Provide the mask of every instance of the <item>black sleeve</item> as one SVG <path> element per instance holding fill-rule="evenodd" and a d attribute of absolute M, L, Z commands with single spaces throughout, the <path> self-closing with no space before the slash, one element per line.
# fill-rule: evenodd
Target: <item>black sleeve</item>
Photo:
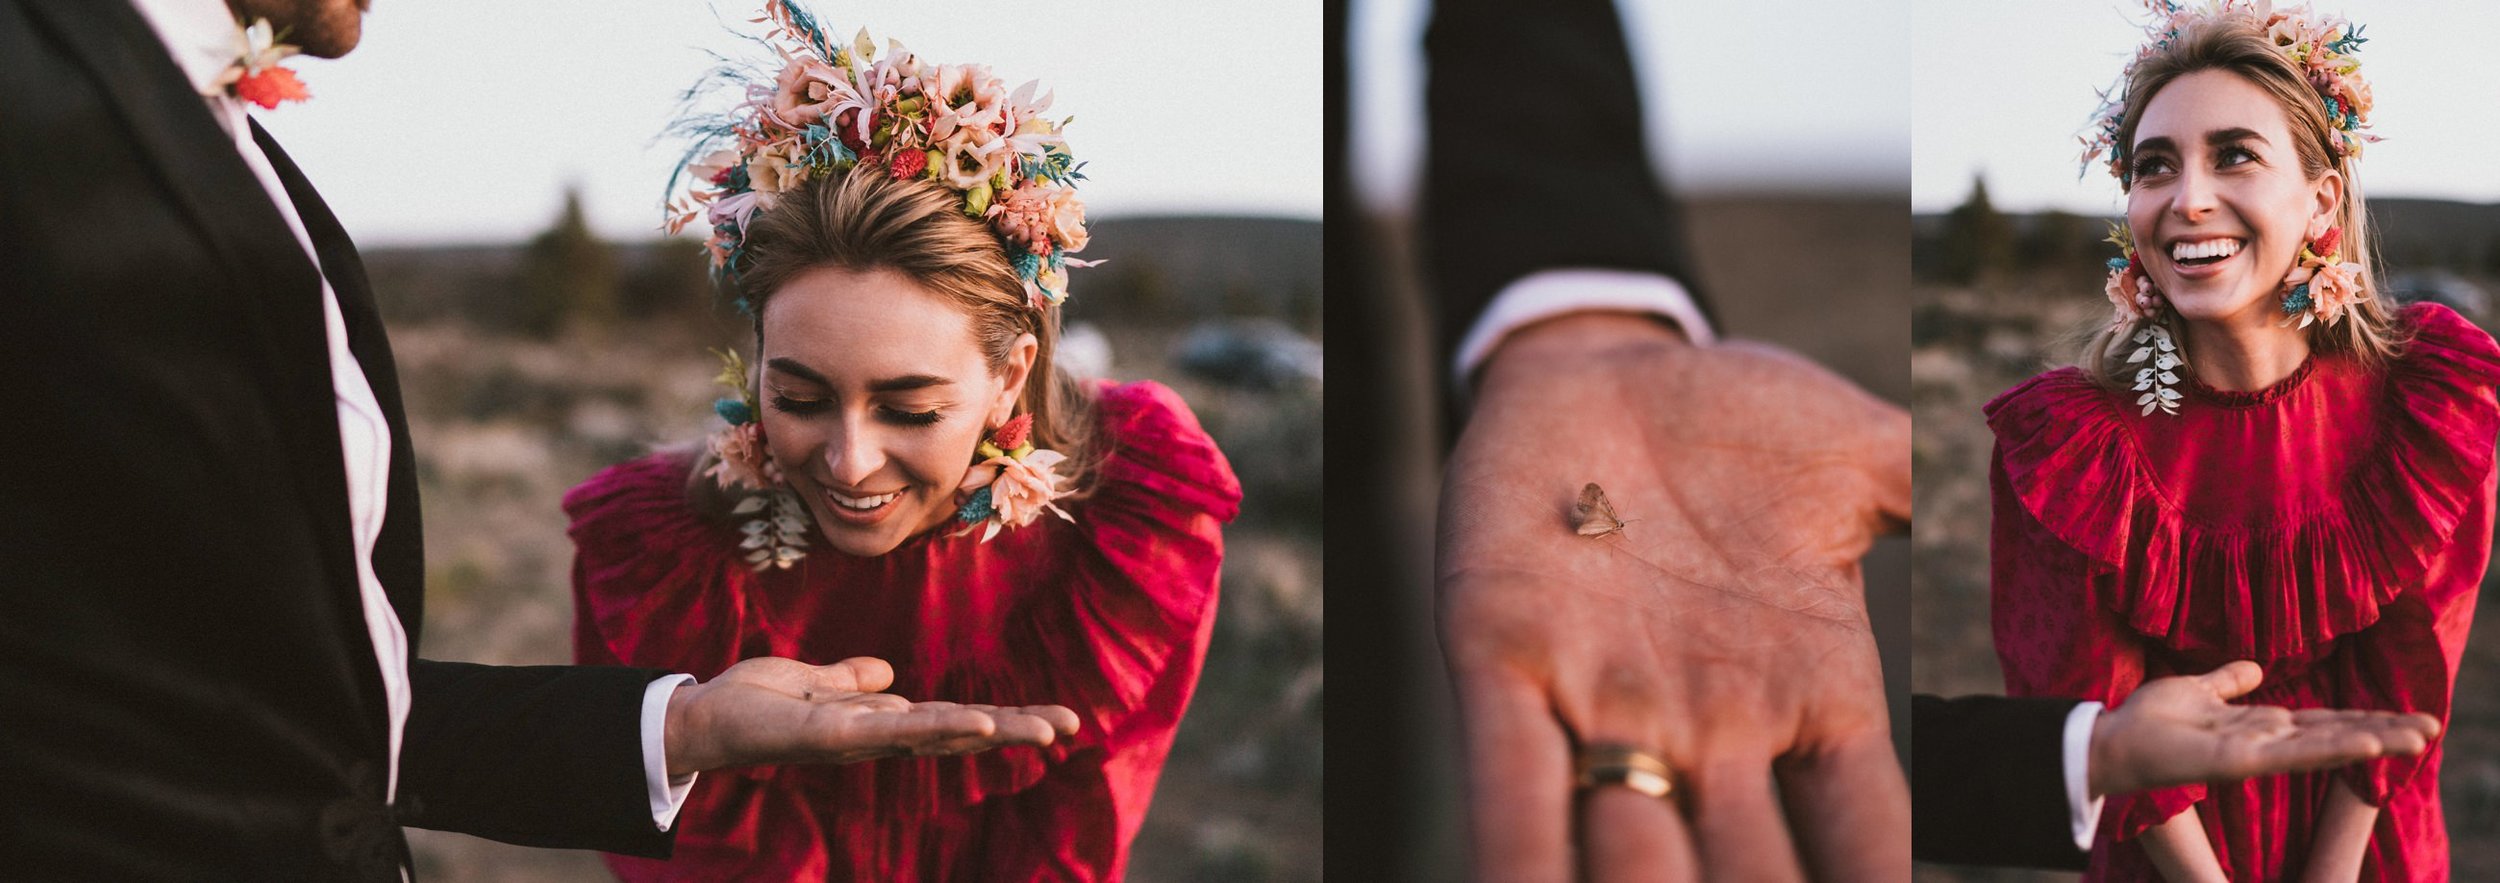
<path fill-rule="evenodd" d="M 1672 203 L 1651 168 L 1644 140 L 1638 84 L 1612 0 L 1438 0 L 1425 44 L 1430 74 L 1426 100 L 1429 141 L 1424 193 L 1425 259 L 1429 290 L 1436 292 L 1445 357 L 1497 292 L 1512 282 L 1545 268 L 1590 267 L 1654 272 L 1675 278 L 1692 292 L 1706 314 Z"/>
<path fill-rule="evenodd" d="M 1914 696 L 1912 754 L 1913 858 L 1924 862 L 2082 870 L 2086 855 L 2074 847 L 2062 762 L 2063 728 L 2076 700 L 1982 696 L 1947 700 L 1924 694 Z"/>
<path fill-rule="evenodd" d="M 634 668 L 570 666 L 497 666 L 416 659 L 411 668 L 413 703 L 400 757 L 399 820 L 407 826 L 454 831 L 526 846 L 588 849 L 665 858 L 673 842 L 670 834 L 658 830 L 651 816 L 640 739 L 642 699 L 649 682 L 665 673 Z"/>

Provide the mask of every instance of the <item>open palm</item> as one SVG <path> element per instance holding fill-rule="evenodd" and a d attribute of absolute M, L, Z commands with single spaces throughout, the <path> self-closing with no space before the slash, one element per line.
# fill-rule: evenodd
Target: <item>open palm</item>
<path fill-rule="evenodd" d="M 2094 795 L 2119 794 L 2166 786 L 2243 779 L 2264 775 L 2342 765 L 2379 756 L 2419 754 L 2440 731 L 2439 721 L 2429 715 L 2330 709 L 2288 710 L 2280 707 L 2231 705 L 2227 702 L 2256 688 L 2262 675 L 2256 663 L 2232 662 L 2205 675 L 2153 679 L 2129 695 L 2121 706 L 2095 720 L 2088 779 Z"/>
<path fill-rule="evenodd" d="M 1443 645 L 1461 696 L 1478 870 L 1484 880 L 1700 879 L 1897 879 L 1908 869 L 1907 788 L 1889 739 L 1886 703 L 1857 562 L 1879 532 L 1906 523 L 1909 501 L 1908 416 L 1805 360 L 1762 346 L 1690 347 L 1645 320 L 1589 316 L 1540 325 L 1512 338 L 1485 371 L 1476 409 L 1445 473 L 1439 558 Z M 1656 753 L 1675 771 L 1682 808 L 1620 788 L 1595 789 L 1574 812 L 1571 758 L 1575 745 L 1618 744 Z M 1609 537 L 1575 535 L 1570 510 L 1583 484 L 1600 483 L 1629 526 Z"/>
<path fill-rule="evenodd" d="M 874 658 L 858 657 L 819 667 L 780 657 L 742 660 L 706 684 L 681 688 L 670 703 L 666 739 L 670 774 L 769 763 L 848 763 L 890 756 L 960 754 L 1013 745 L 1041 746 L 1077 731 L 1075 713 L 1059 705 L 1004 707 L 935 701 L 917 702 L 882 691 L 894 681 L 891 666 Z"/>

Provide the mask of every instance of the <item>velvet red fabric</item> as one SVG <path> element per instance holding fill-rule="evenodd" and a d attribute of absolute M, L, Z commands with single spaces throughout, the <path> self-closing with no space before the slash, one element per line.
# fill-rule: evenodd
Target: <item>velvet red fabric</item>
<path fill-rule="evenodd" d="M 2035 377 L 1986 406 L 1994 432 L 1991 581 L 1995 643 L 2010 695 L 2085 698 L 2115 705 L 2146 678 L 2202 672 L 2241 657 L 2263 664 L 2266 682 L 2243 703 L 2422 711 L 2446 721 L 2458 664 L 2492 545 L 2495 437 L 2500 437 L 2500 345 L 2446 307 L 2417 304 L 2398 316 L 2413 340 L 2394 363 L 2372 372 L 2343 354 L 2318 354 L 2279 384 L 2256 392 L 2219 391 L 2188 380 L 2179 415 L 2142 414 L 2133 392 L 2105 390 L 2071 367 Z M 2437 791 L 2440 744 L 2425 754 L 2332 770 L 2110 798 L 2102 818 L 2086 880 L 2159 880 L 2135 836 L 2193 806 L 2233 881 L 2296 879 L 2330 784 L 2339 780 L 2382 810 L 2370 842 L 2363 880 L 2446 880 L 2447 842 Z"/>
<path fill-rule="evenodd" d="M 941 526 L 875 558 L 851 557 L 818 545 L 792 570 L 754 573 L 739 559 L 737 525 L 698 517 L 687 501 L 688 460 L 661 454 L 610 468 L 575 489 L 564 499 L 576 547 L 576 656 L 583 663 L 631 663 L 711 677 L 740 659 L 774 654 L 817 664 L 870 655 L 892 663 L 899 696 L 999 705 L 1062 704 L 1079 712 L 1081 732 L 1047 749 L 1010 748 L 967 757 L 888 759 L 836 767 L 770 767 L 705 773 L 677 820 L 675 858 L 666 862 L 610 855 L 608 864 L 623 880 L 1117 880 L 1200 670 L 1215 615 L 1222 525 L 1236 515 L 1241 490 L 1227 462 L 1180 399 L 1160 384 L 1140 383 L 1101 389 L 1097 442 L 1105 452 L 1092 496 L 1067 506 L 1075 522 L 1047 516 L 988 541 Z"/>

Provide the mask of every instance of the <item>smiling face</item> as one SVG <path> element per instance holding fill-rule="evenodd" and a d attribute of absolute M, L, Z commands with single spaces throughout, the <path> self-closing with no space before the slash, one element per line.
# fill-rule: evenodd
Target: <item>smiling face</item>
<path fill-rule="evenodd" d="M 2331 228 L 2342 196 L 2342 178 L 2330 169 L 2313 179 L 2304 171 L 2287 115 L 2267 91 L 2237 73 L 2205 69 L 2173 79 L 2151 98 L 2136 125 L 2129 160 L 2128 223 L 2149 277 L 2180 315 L 2188 319 L 2237 325 L 2271 325 L 2278 316 L 2283 282 L 2303 244 Z"/>
<path fill-rule="evenodd" d="M 975 344 L 970 317 L 947 299 L 895 271 L 822 267 L 797 275 L 770 297 L 760 317 L 762 422 L 769 450 L 793 490 L 805 501 L 827 542 L 841 552 L 861 556 L 882 555 L 917 533 L 944 525 L 956 511 L 955 493 L 982 437 L 1009 418 L 1038 348 L 1029 334 L 1015 342 L 999 366 Z"/>

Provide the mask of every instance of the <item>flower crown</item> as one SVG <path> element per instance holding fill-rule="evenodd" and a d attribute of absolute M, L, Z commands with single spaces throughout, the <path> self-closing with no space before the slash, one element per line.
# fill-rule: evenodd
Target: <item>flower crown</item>
<path fill-rule="evenodd" d="M 896 180 L 930 179 L 960 194 L 965 215 L 987 221 L 1000 239 L 1033 309 L 1042 310 L 1066 300 L 1068 268 L 1098 264 L 1067 257 L 1087 245 L 1084 210 L 1073 187 L 1085 178 L 1060 133 L 1072 118 L 1053 122 L 1040 116 L 1053 103 L 1051 93 L 1034 98 L 1035 82 L 1011 91 L 984 65 L 932 65 L 892 41 L 881 58 L 864 28 L 848 46 L 838 46 L 792 0 L 771 0 L 757 23 L 770 23 L 764 40 L 783 64 L 771 84 L 729 69 L 719 75 L 745 84 L 745 100 L 723 118 L 682 122 L 697 137 L 684 170 L 694 181 L 670 203 L 668 229 L 673 234 L 701 217 L 712 226 L 708 246 L 715 275 L 733 282 L 742 267 L 744 230 L 756 212 L 771 208 L 780 195 L 825 175 L 882 174 Z"/>
<path fill-rule="evenodd" d="M 2202 23 L 2224 19 L 2244 19 L 2256 27 L 2299 70 L 2317 93 L 2332 131 L 2329 144 L 2337 157 L 2358 157 L 2366 143 L 2379 140 L 2379 135 L 2364 133 L 2373 101 L 2369 84 L 2360 76 L 2357 52 L 2363 43 L 2362 28 L 2336 16 L 2314 13 L 2305 5 L 2275 11 L 2270 0 L 2216 0 L 2192 9 L 2172 0 L 2144 0 L 2155 18 L 2147 27 L 2148 40 L 2110 88 L 2100 93 L 2101 103 L 2082 140 L 2085 147 L 2081 160 L 2086 171 L 2105 155 L 2108 171 L 2123 182 L 2130 179 L 2117 139 L 2126 108 L 2124 103 L 2138 65 Z"/>

